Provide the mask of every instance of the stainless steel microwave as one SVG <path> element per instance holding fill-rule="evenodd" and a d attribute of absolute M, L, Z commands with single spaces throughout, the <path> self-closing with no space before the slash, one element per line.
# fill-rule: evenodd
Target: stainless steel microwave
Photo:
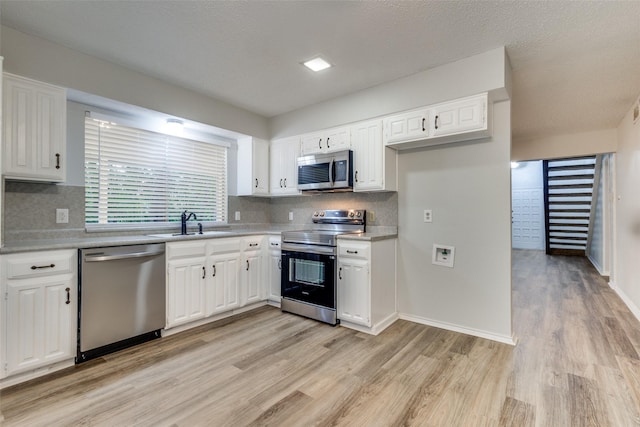
<path fill-rule="evenodd" d="M 351 191 L 353 188 L 353 153 L 350 149 L 331 153 L 322 153 L 304 156 L 297 159 L 298 171 L 298 189 L 305 191 L 313 190 L 318 191 Z"/>

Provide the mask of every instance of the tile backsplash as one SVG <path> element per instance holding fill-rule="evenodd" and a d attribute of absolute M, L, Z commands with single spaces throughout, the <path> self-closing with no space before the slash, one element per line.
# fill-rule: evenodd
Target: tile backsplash
<path fill-rule="evenodd" d="M 84 187 L 49 184 L 16 182 L 6 181 L 5 186 L 4 217 L 4 230 L 3 234 L 5 242 L 47 238 L 77 238 L 87 236 L 84 226 Z M 366 209 L 374 212 L 376 220 L 367 222 L 368 227 L 398 227 L 398 200 L 396 192 L 364 193 L 326 193 L 275 198 L 246 197 L 228 196 L 228 224 L 233 227 L 264 226 L 273 225 L 294 227 L 311 224 L 311 216 L 313 212 L 322 209 Z M 58 208 L 69 209 L 69 224 L 56 224 L 56 212 Z M 235 212 L 240 212 L 241 220 L 235 221 Z M 293 220 L 289 220 L 290 211 L 293 215 Z M 120 232 L 111 234 L 125 234 Z M 140 232 L 126 233 L 135 234 Z"/>

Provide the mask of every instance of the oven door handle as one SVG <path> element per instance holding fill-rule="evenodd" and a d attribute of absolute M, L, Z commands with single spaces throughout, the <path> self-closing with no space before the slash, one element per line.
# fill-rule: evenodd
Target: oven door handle
<path fill-rule="evenodd" d="M 336 255 L 337 251 L 335 247 L 327 246 L 322 246 L 302 244 L 282 243 L 281 246 L 281 250 L 284 252 L 291 252 L 306 253 L 322 255 Z"/>

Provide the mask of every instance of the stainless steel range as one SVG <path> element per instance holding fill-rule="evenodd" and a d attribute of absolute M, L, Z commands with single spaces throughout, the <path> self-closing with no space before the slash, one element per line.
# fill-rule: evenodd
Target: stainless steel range
<path fill-rule="evenodd" d="M 336 264 L 337 252 L 337 244 L 336 239 L 339 234 L 352 233 L 364 233 L 366 225 L 366 210 L 324 210 L 314 212 L 312 218 L 314 226 L 310 230 L 290 231 L 282 233 L 282 300 L 281 307 L 283 311 L 301 315 L 334 325 L 338 323 L 336 305 L 337 268 Z"/>

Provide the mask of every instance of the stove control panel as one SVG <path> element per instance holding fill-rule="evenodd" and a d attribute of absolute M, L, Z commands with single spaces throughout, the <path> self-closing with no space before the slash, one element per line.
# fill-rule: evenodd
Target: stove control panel
<path fill-rule="evenodd" d="M 366 210 L 351 209 L 349 210 L 325 210 L 315 211 L 312 216 L 313 222 L 332 223 L 350 222 L 359 223 L 364 223 L 366 216 Z"/>

